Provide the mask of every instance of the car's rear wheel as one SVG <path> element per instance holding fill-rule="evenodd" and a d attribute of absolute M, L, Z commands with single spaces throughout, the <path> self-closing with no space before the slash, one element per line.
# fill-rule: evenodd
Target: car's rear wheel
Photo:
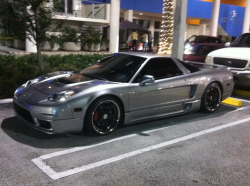
<path fill-rule="evenodd" d="M 87 130 L 91 132 L 100 135 L 104 135 L 110 133 L 117 127 L 121 120 L 121 111 L 119 103 L 115 98 L 111 97 L 106 97 L 99 99 L 92 103 L 87 112 L 86 118 Z"/>
<path fill-rule="evenodd" d="M 221 90 L 220 86 L 216 83 L 210 83 L 206 88 L 203 94 L 201 101 L 201 110 L 205 112 L 214 112 L 220 105 L 221 99 L 222 93 L 221 95 Z"/>

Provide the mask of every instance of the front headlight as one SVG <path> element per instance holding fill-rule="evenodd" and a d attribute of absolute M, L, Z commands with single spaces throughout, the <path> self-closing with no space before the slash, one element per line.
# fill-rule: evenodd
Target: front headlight
<path fill-rule="evenodd" d="M 184 54 L 188 55 L 191 54 L 195 54 L 193 50 L 193 47 L 191 47 L 189 48 L 184 50 Z"/>
<path fill-rule="evenodd" d="M 48 99 L 49 101 L 64 102 L 65 102 L 67 98 L 71 97 L 75 94 L 74 91 L 70 90 L 66 90 L 68 91 L 63 91 L 59 93 L 55 93 L 49 96 Z"/>
<path fill-rule="evenodd" d="M 188 49 L 192 47 L 191 46 L 189 43 L 187 43 L 184 48 L 184 49 Z"/>
<path fill-rule="evenodd" d="M 205 63 L 212 64 L 213 64 L 213 61 L 211 56 L 207 56 L 205 60 Z"/>

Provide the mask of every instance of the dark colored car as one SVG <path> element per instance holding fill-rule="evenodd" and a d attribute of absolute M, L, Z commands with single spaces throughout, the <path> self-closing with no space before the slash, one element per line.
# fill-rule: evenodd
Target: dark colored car
<path fill-rule="evenodd" d="M 184 50 L 183 60 L 186 61 L 205 62 L 205 57 L 206 59 L 207 54 L 215 50 L 226 47 L 225 46 L 224 43 L 222 43 L 221 39 L 218 37 L 208 36 L 198 35 L 194 35 L 185 41 L 184 46 L 185 47 Z"/>

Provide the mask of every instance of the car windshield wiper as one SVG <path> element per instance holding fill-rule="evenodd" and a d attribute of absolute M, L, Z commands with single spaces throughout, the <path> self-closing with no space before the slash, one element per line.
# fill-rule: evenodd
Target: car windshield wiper
<path fill-rule="evenodd" d="M 108 81 L 107 79 L 93 75 L 81 73 L 81 75 L 95 79 L 98 79 Z"/>

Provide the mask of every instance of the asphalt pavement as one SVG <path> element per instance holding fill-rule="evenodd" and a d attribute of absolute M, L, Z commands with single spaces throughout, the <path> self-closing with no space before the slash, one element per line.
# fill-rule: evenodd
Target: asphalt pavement
<path fill-rule="evenodd" d="M 48 135 L 32 129 L 16 117 L 13 112 L 11 99 L 0 102 L 0 139 L 1 143 L 0 150 L 0 175 L 1 185 L 8 186 L 18 185 L 51 186 L 66 186 L 70 185 L 79 186 L 107 185 L 112 186 L 122 185 L 127 186 L 144 185 L 200 185 L 204 186 L 219 185 L 250 185 L 250 163 L 249 159 L 250 153 L 250 100 L 242 100 L 242 106 L 237 107 L 224 104 L 214 113 L 210 114 L 199 112 L 131 125 L 119 128 L 109 135 L 96 137 L 85 133 L 77 133 Z"/>

